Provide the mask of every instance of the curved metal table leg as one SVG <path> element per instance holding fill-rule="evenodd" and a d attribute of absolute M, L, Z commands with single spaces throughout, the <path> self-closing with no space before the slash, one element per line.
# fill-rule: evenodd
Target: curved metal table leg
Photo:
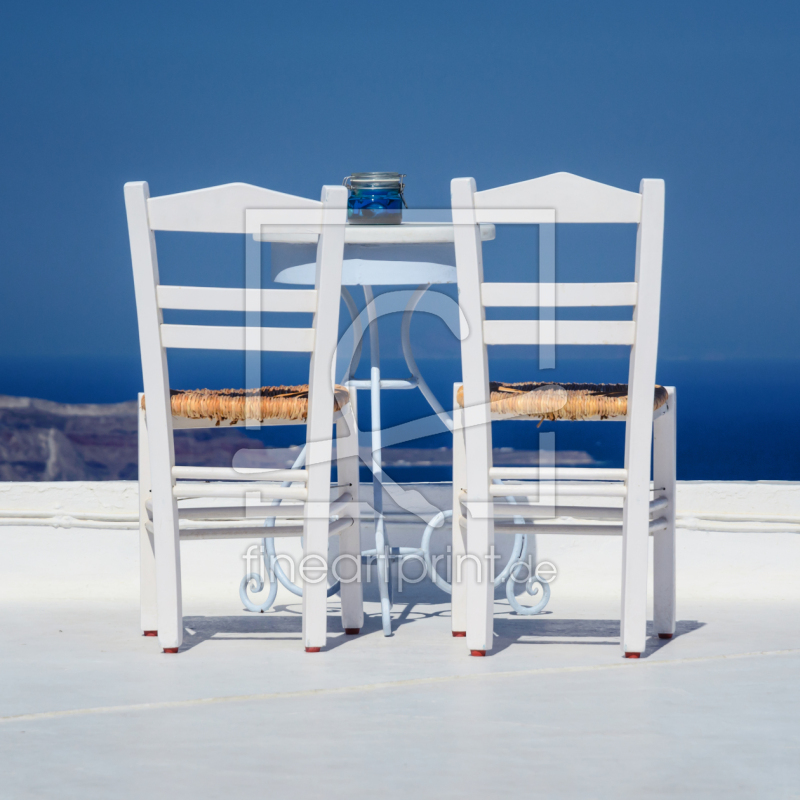
<path fill-rule="evenodd" d="M 265 589 L 264 581 L 259 573 L 250 573 L 244 577 L 240 583 L 239 592 L 240 598 L 246 609 L 253 612 L 264 612 L 272 606 L 276 597 L 279 583 L 296 596 L 302 597 L 302 588 L 291 581 L 284 571 L 277 557 L 274 538 L 265 536 L 261 543 L 261 549 L 266 573 L 270 586 L 270 590 L 266 599 L 262 604 L 255 603 L 249 599 L 248 590 L 254 593 L 260 593 Z M 299 469 L 304 466 L 306 458 L 306 447 L 304 446 L 290 469 Z M 338 593 L 341 584 L 337 581 L 328 588 L 327 593 L 328 598 Z M 265 519 L 265 527 L 275 527 L 276 517 Z M 271 506 L 277 506 L 281 504 L 281 498 L 271 501 Z M 281 486 L 285 488 L 291 486 L 291 481 L 283 482 Z"/>
<path fill-rule="evenodd" d="M 540 613 L 549 602 L 551 591 L 549 584 L 537 577 L 526 560 L 528 549 L 528 534 L 516 534 L 512 552 L 505 567 L 494 579 L 494 585 L 498 586 L 505 582 L 507 599 L 515 612 L 521 615 L 532 615 Z M 452 519 L 452 510 L 440 512 L 431 519 L 423 534 L 420 549 L 425 562 L 428 575 L 434 584 L 448 595 L 452 593 L 451 585 L 439 575 L 431 557 L 430 544 L 434 530 L 443 526 L 445 519 Z M 522 567 L 528 569 L 528 576 L 525 581 L 527 595 L 536 596 L 541 588 L 542 597 L 538 603 L 532 606 L 524 606 L 518 601 L 514 592 L 514 584 L 522 582 L 520 579 Z M 522 517 L 514 517 L 515 524 L 522 524 Z M 516 498 L 508 497 L 508 503 L 516 504 Z"/>

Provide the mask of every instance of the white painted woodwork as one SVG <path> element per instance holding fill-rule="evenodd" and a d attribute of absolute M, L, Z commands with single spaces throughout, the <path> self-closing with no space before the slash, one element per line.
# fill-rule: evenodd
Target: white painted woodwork
<path fill-rule="evenodd" d="M 661 496 L 656 498 L 658 499 L 651 500 L 649 504 L 649 510 L 651 515 L 656 512 L 659 512 L 666 509 L 670 508 L 670 501 L 666 495 Z"/>
<path fill-rule="evenodd" d="M 327 560 L 327 537 L 353 526 L 352 518 L 341 518 L 330 524 L 330 514 L 353 501 L 346 492 L 330 507 L 331 436 L 334 419 L 331 368 L 337 335 L 347 190 L 342 187 L 324 187 L 322 203 L 241 183 L 150 199 L 146 183 L 128 183 L 125 187 L 147 408 L 142 448 L 149 443 L 151 500 L 143 500 L 145 531 L 149 525 L 154 541 L 159 640 L 165 650 L 179 647 L 183 638 L 179 539 L 279 535 L 303 535 L 306 554 L 315 553 Z M 166 350 L 171 347 L 205 349 L 261 350 L 311 353 L 309 412 L 307 428 L 308 466 L 306 470 L 241 470 L 174 467 L 173 427 L 212 427 L 216 420 L 188 420 L 171 416 Z M 251 234 L 277 231 L 289 236 L 311 236 L 318 241 L 314 290 L 252 290 L 203 287 L 159 286 L 154 230 Z M 271 328 L 163 324 L 162 308 L 208 311 L 252 311 L 254 307 L 260 311 L 313 313 L 312 328 Z M 307 587 L 303 602 L 303 636 L 307 647 L 321 647 L 325 644 L 327 591 L 324 585 Z M 300 512 L 296 507 L 243 506 L 239 509 L 178 509 L 177 498 L 241 498 L 246 497 L 307 501 Z M 297 518 L 302 515 L 302 524 L 262 527 L 272 517 Z M 361 594 L 351 590 L 348 611 L 354 617 L 360 613 Z M 262 424 L 304 424 L 304 420 L 267 420 Z M 143 559 L 142 578 L 145 587 L 147 563 Z M 293 481 L 295 485 L 279 486 L 281 481 Z M 148 597 L 143 587 L 143 608 Z M 246 519 L 237 513 L 246 508 Z"/>
<path fill-rule="evenodd" d="M 634 311 L 636 338 L 631 350 L 628 389 L 628 419 L 626 423 L 625 467 L 628 471 L 628 494 L 624 508 L 623 527 L 621 646 L 623 653 L 644 652 L 646 639 L 648 566 L 648 530 L 651 448 L 653 429 L 653 401 L 658 345 L 664 213 L 664 181 L 644 179 L 640 186 L 642 198 L 641 221 L 637 237 L 635 279 L 638 285 L 638 303 Z"/>
<path fill-rule="evenodd" d="M 552 519 L 555 512 L 557 518 L 564 518 L 598 520 L 617 520 L 621 522 L 622 516 L 622 507 L 586 506 L 557 506 L 553 507 L 524 503 L 494 502 L 492 512 L 496 519 L 519 517 L 526 519 Z M 468 508 L 468 502 L 463 507 Z"/>
<path fill-rule="evenodd" d="M 270 527 L 259 525 L 240 526 L 228 524 L 224 527 L 197 527 L 181 529 L 180 540 L 231 539 L 239 538 L 243 539 L 266 538 L 298 538 L 304 536 L 304 525 L 289 525 Z M 354 520 L 350 518 L 342 518 L 329 523 L 329 536 L 340 535 L 354 526 Z"/>
<path fill-rule="evenodd" d="M 302 519 L 304 515 L 304 503 L 295 501 L 273 505 L 271 503 L 259 504 L 252 503 L 244 505 L 179 506 L 180 521 L 189 520 L 237 520 L 248 519 L 252 520 L 277 519 L 276 525 L 281 525 L 281 520 L 290 519 Z M 343 493 L 330 505 L 330 516 L 353 516 L 352 496 L 349 491 Z M 148 506 L 147 511 L 148 518 L 152 520 L 152 510 Z"/>
<path fill-rule="evenodd" d="M 674 500 L 661 504 L 674 485 L 674 474 L 670 483 L 670 455 L 659 455 L 662 489 L 650 500 L 650 448 L 654 424 L 664 431 L 662 439 L 674 446 L 674 417 L 665 411 L 652 412 L 658 339 L 664 202 L 664 181 L 642 180 L 638 194 L 563 173 L 476 193 L 473 179 L 455 179 L 451 187 L 460 304 L 471 333 L 462 342 L 468 517 L 456 519 L 456 531 L 466 524 L 468 550 L 482 558 L 493 535 L 494 508 L 502 520 L 517 515 L 488 499 L 498 497 L 523 497 L 532 490 L 531 506 L 540 490 L 537 484 L 508 483 L 488 486 L 488 479 L 541 478 L 537 470 L 493 470 L 491 463 L 491 432 L 486 430 L 489 419 L 527 419 L 508 415 L 489 414 L 487 345 L 547 345 L 553 337 L 540 333 L 541 321 L 485 320 L 484 307 L 569 307 L 632 306 L 633 321 L 584 321 L 556 320 L 553 326 L 557 345 L 623 345 L 631 347 L 627 416 L 611 418 L 626 423 L 625 470 L 592 470 L 593 475 L 558 469 L 548 478 L 586 482 L 554 484 L 555 496 L 622 497 L 622 526 L 612 526 L 623 534 L 622 649 L 628 653 L 641 653 L 645 646 L 648 534 L 657 535 L 661 625 L 674 625 L 674 561 Z M 635 276 L 633 283 L 535 284 L 484 282 L 480 237 L 475 235 L 478 223 L 517 223 L 528 221 L 567 223 L 638 223 Z M 468 604 L 468 645 L 471 650 L 491 648 L 491 619 L 487 622 L 484 610 L 491 609 L 493 590 L 486 582 L 474 581 L 468 585 L 473 598 Z M 544 513 L 564 514 L 565 506 L 548 507 L 542 502 L 542 519 L 531 527 L 546 532 Z M 594 527 L 559 523 L 557 533 L 587 532 Z M 498 532 L 519 533 L 521 528 L 506 521 Z M 607 513 L 609 519 L 619 519 L 619 508 Z M 607 477 L 619 483 L 600 482 Z"/>
<path fill-rule="evenodd" d="M 463 311 L 462 324 L 461 356 L 465 406 L 462 417 L 466 454 L 466 481 L 469 498 L 477 502 L 490 503 L 491 433 L 488 360 L 486 347 L 483 340 L 484 309 L 481 300 L 481 285 L 484 281 L 480 232 L 474 209 L 475 180 L 462 177 L 451 182 L 455 250 L 458 278 L 459 303 Z M 494 522 L 492 518 L 470 519 L 466 542 L 467 556 L 474 556 L 481 566 L 480 573 L 470 559 L 460 577 L 454 569 L 453 579 L 465 581 L 467 629 L 467 648 L 473 651 L 489 651 L 493 645 L 493 578 L 486 566 L 493 563 L 490 558 L 494 542 Z"/>
<path fill-rule="evenodd" d="M 315 333 L 313 328 L 278 328 L 272 327 L 250 328 L 241 326 L 188 325 L 170 324 L 161 324 L 161 340 L 164 348 L 226 350 L 251 350 L 293 352 L 310 352 L 314 349 Z"/>
<path fill-rule="evenodd" d="M 494 502 L 491 511 L 495 518 L 508 518 L 521 517 L 525 519 L 546 519 L 561 518 L 596 520 L 622 520 L 622 506 L 564 506 L 559 504 L 554 506 L 518 502 L 514 503 L 502 502 Z M 660 515 L 669 505 L 663 497 L 650 502 L 649 512 L 651 516 Z M 463 517 L 461 510 L 468 511 L 471 505 L 465 496 L 458 499 L 459 517 Z M 480 512 L 481 508 L 476 509 Z"/>
<path fill-rule="evenodd" d="M 236 498 L 243 499 L 246 493 L 253 493 L 258 492 L 263 500 L 272 499 L 286 499 L 305 500 L 307 496 L 306 486 L 293 486 L 285 487 L 268 483 L 248 483 L 226 482 L 207 483 L 201 482 L 180 482 L 174 487 L 173 492 L 175 498 L 185 499 L 194 498 Z"/>
<path fill-rule="evenodd" d="M 173 285 L 158 285 L 157 292 L 159 307 L 165 309 L 244 312 L 257 308 L 264 312 L 314 313 L 317 301 L 316 291 L 312 289 L 259 290 L 255 289 L 182 286 Z"/>
<path fill-rule="evenodd" d="M 353 390 L 349 392 L 349 401 L 336 421 L 336 447 L 337 483 L 346 489 L 344 503 L 333 503 L 330 513 L 359 519 L 359 470 L 360 462 L 358 445 L 357 404 L 357 391 Z M 356 524 L 341 532 L 339 542 L 339 561 L 337 573 L 342 579 L 340 590 L 342 629 L 361 629 L 364 623 L 363 602 L 363 585 L 361 579 L 361 555 L 360 524 Z"/>
<path fill-rule="evenodd" d="M 677 407 L 675 387 L 667 387 L 668 395 L 666 406 L 668 412 L 655 421 L 653 443 L 653 478 L 656 500 L 651 506 L 658 504 L 667 525 L 655 535 L 653 556 L 654 562 L 654 629 L 657 634 L 674 634 L 676 618 L 676 559 L 675 536 L 676 506 L 676 421 Z"/>
<path fill-rule="evenodd" d="M 246 515 L 237 519 L 219 520 L 207 519 L 203 518 L 197 519 L 189 519 L 181 518 L 179 527 L 181 532 L 195 530 L 204 530 L 222 528 L 239 529 L 259 528 L 266 527 L 267 522 L 270 518 L 263 515 L 252 516 Z M 295 518 L 282 518 L 275 521 L 275 530 L 281 530 L 290 529 L 294 526 L 299 526 L 302 530 L 302 522 Z"/>
<path fill-rule="evenodd" d="M 150 496 L 151 483 L 150 478 L 150 460 L 145 413 L 141 406 L 143 394 L 139 393 L 138 398 L 138 481 L 139 527 L 140 587 L 140 626 L 143 633 L 147 631 L 151 632 L 158 630 L 156 566 L 153 533 L 147 530 L 145 524 L 148 518 L 147 510 L 148 504 L 152 508 Z"/>
<path fill-rule="evenodd" d="M 158 638 L 163 649 L 181 646 L 183 634 L 179 536 L 177 504 L 172 492 L 171 468 L 174 464 L 174 451 L 166 353 L 160 344 L 159 329 L 162 319 L 156 295 L 159 278 L 155 239 L 148 220 L 148 186 L 145 182 L 127 183 L 124 188 L 137 310 L 144 390 L 148 399 L 146 420 L 150 459 L 150 478 L 155 521 L 154 530 L 154 548 L 156 563 L 156 589 L 158 608 Z"/>
<path fill-rule="evenodd" d="M 526 524 L 518 525 L 504 520 L 495 522 L 495 529 L 497 534 L 514 534 L 525 533 L 537 535 L 561 535 L 622 536 L 622 526 L 610 524 L 601 525 L 579 524 L 543 524 Z"/>
<path fill-rule="evenodd" d="M 497 521 L 495 525 L 495 532 L 499 534 L 510 534 L 529 533 L 537 535 L 566 535 L 623 536 L 623 526 L 610 524 L 598 525 L 563 523 L 553 522 L 549 523 L 539 522 L 521 524 L 509 523 L 505 521 Z M 659 518 L 650 522 L 645 537 L 656 536 L 667 527 L 667 521 L 663 518 Z"/>
<path fill-rule="evenodd" d="M 496 532 L 504 534 L 517 534 L 525 532 L 536 534 L 567 535 L 623 535 L 623 525 L 617 524 L 604 524 L 596 525 L 580 523 L 576 524 L 572 519 L 555 518 L 548 520 L 534 520 L 521 523 L 510 523 L 506 520 L 496 521 Z M 649 522 L 646 536 L 653 536 L 667 527 L 666 518 L 660 517 Z"/>
<path fill-rule="evenodd" d="M 549 491 L 554 488 L 556 496 L 585 497 L 601 496 L 606 497 L 626 497 L 627 489 L 624 484 L 616 483 L 589 482 L 571 483 L 556 482 L 541 484 L 542 489 Z M 540 484 L 504 483 L 490 486 L 490 493 L 492 497 L 517 496 L 524 496 L 538 494 Z M 470 502 L 474 498 L 470 494 Z"/>
<path fill-rule="evenodd" d="M 177 466 L 172 469 L 172 476 L 177 480 L 228 481 L 273 481 L 282 482 L 286 481 L 303 482 L 307 481 L 308 473 L 306 469 L 244 469 L 212 467 Z"/>
<path fill-rule="evenodd" d="M 601 468 L 545 467 L 491 467 L 490 472 L 490 478 L 505 480 L 571 480 L 624 481 L 628 475 L 624 469 Z"/>
<path fill-rule="evenodd" d="M 275 220 L 274 224 L 302 224 L 312 227 L 318 231 L 322 221 L 322 203 L 282 193 L 243 183 L 232 183 L 214 187 L 152 198 L 148 200 L 149 225 L 152 230 L 243 234 L 247 232 L 246 221 L 247 212 L 254 209 L 289 212 L 281 222 Z"/>
<path fill-rule="evenodd" d="M 316 282 L 318 301 L 314 322 L 316 333 L 316 345 L 311 355 L 307 428 L 307 457 L 308 471 L 305 531 L 303 540 L 304 558 L 309 563 L 312 556 L 327 564 L 328 546 L 328 528 L 334 396 L 332 372 L 338 338 L 339 308 L 348 192 L 345 187 L 324 186 L 322 190 L 323 222 L 317 250 Z M 302 637 L 305 648 L 325 646 L 327 631 L 327 580 L 313 583 L 307 579 L 303 585 L 302 610 Z"/>
<path fill-rule="evenodd" d="M 467 484 L 467 469 L 463 412 L 458 403 L 457 395 L 461 384 L 455 384 L 453 392 L 453 419 L 452 484 L 453 498 L 451 507 L 453 511 L 452 522 L 452 544 L 451 563 L 455 565 L 464 560 L 467 550 L 467 530 L 461 527 L 462 513 L 462 505 L 459 499 L 462 492 L 466 492 Z M 467 602 L 466 581 L 451 580 L 451 631 L 462 635 L 467 629 Z"/>
<path fill-rule="evenodd" d="M 555 320 L 555 344 L 560 345 L 633 345 L 636 325 L 631 321 L 589 321 Z M 539 320 L 485 320 L 484 325 L 484 336 L 486 345 L 536 345 L 541 342 Z"/>
<path fill-rule="evenodd" d="M 568 173 L 561 172 L 522 182 L 474 193 L 475 218 L 477 222 L 500 222 L 503 215 L 509 215 L 513 211 L 554 210 L 555 216 L 555 223 L 640 223 L 642 202 L 640 193 L 623 190 Z"/>
<path fill-rule="evenodd" d="M 482 302 L 485 307 L 621 307 L 636 305 L 637 291 L 637 283 L 558 283 L 554 284 L 534 283 L 490 283 L 482 283 L 481 290 Z"/>
<path fill-rule="evenodd" d="M 246 528 L 227 525 L 225 527 L 211 528 L 181 529 L 180 534 L 181 541 L 204 540 L 237 539 L 284 538 L 300 538 L 303 534 L 303 525 L 274 527 L 267 527 L 255 525 Z"/>
<path fill-rule="evenodd" d="M 302 519 L 304 512 L 304 504 L 296 502 L 283 502 L 275 507 L 269 503 L 261 505 L 244 505 L 228 506 L 218 505 L 198 507 L 179 507 L 179 520 L 236 520 L 245 518 L 259 520 L 272 518 L 283 519 Z"/>

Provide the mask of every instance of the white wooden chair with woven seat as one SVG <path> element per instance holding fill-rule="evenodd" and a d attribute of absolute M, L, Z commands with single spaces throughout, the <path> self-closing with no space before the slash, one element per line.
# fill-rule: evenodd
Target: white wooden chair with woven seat
<path fill-rule="evenodd" d="M 639 657 L 646 645 L 649 535 L 654 535 L 654 631 L 662 638 L 671 638 L 675 630 L 675 474 L 676 400 L 674 388 L 655 386 L 659 319 L 665 186 L 662 180 L 643 180 L 637 194 L 565 173 L 560 173 L 478 193 L 472 178 L 455 179 L 451 184 L 459 299 L 468 327 L 461 344 L 463 386 L 456 384 L 454 396 L 453 558 L 467 563 L 463 581 L 453 583 L 453 635 L 465 635 L 472 655 L 483 655 L 492 648 L 494 590 L 489 559 L 496 533 L 622 534 L 622 586 L 621 645 L 625 657 Z M 626 283 L 500 283 L 484 281 L 479 223 L 632 223 L 638 225 L 634 281 Z M 625 461 L 622 469 L 538 467 L 497 468 L 493 466 L 491 421 L 506 420 L 617 420 L 625 422 Z M 562 345 L 630 345 L 629 384 L 606 385 L 490 384 L 487 345 L 537 345 L 541 342 Z M 547 341 L 537 320 L 486 319 L 485 308 L 558 307 L 601 307 L 634 307 L 632 321 L 554 321 L 554 339 Z M 597 498 L 619 498 L 622 507 L 609 507 Z M 651 443 L 654 437 L 654 486 L 650 480 Z M 527 497 L 527 501 L 513 506 L 502 498 Z M 484 569 L 473 567 L 476 558 Z"/>
<path fill-rule="evenodd" d="M 327 632 L 327 570 L 329 537 L 339 534 L 340 555 L 352 557 L 354 576 L 361 557 L 357 518 L 358 456 L 354 407 L 345 388 L 333 386 L 333 367 L 337 343 L 347 190 L 343 187 L 323 187 L 321 203 L 245 184 L 232 184 L 151 199 L 145 182 L 124 185 L 133 267 L 144 384 L 140 407 L 140 515 L 142 631 L 157 634 L 164 652 L 177 652 L 183 640 L 180 541 L 190 539 L 302 536 L 307 568 L 302 592 L 302 640 L 307 651 L 316 652 L 325 645 Z M 315 289 L 274 290 L 171 286 L 160 284 L 154 231 L 261 234 L 270 229 L 318 239 Z M 245 422 L 261 425 L 306 424 L 305 468 L 271 470 L 175 466 L 173 429 Z M 166 352 L 170 348 L 310 352 L 308 386 L 219 391 L 170 391 Z M 299 312 L 314 314 L 311 328 L 164 324 L 161 310 Z M 356 634 L 364 622 L 360 580 L 347 580 L 340 587 L 343 628 Z M 339 465 L 338 497 L 331 501 L 331 437 L 336 417 Z M 187 507 L 180 501 L 206 498 L 207 508 Z M 240 506 L 220 508 L 221 498 L 241 498 Z M 292 501 L 285 505 L 272 505 L 279 500 Z"/>

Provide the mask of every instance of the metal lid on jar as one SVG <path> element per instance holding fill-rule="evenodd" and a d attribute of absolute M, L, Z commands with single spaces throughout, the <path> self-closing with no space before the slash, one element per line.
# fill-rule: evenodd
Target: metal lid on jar
<path fill-rule="evenodd" d="M 355 190 L 373 189 L 382 190 L 398 189 L 402 192 L 404 187 L 403 178 L 407 175 L 394 172 L 366 172 L 362 173 L 354 173 L 346 177 L 343 181 L 343 185 Z"/>

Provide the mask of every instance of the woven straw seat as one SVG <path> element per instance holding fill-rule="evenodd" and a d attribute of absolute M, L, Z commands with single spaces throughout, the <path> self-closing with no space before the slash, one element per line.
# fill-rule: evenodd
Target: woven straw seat
<path fill-rule="evenodd" d="M 627 415 L 627 384 L 580 384 L 576 383 L 558 384 L 540 382 L 516 383 L 490 382 L 491 413 L 531 417 L 550 420 L 580 420 L 596 417 L 603 419 Z M 664 386 L 655 386 L 654 412 L 666 403 L 668 394 Z M 457 401 L 463 408 L 463 385 L 457 392 Z"/>
<path fill-rule="evenodd" d="M 260 420 L 306 420 L 308 413 L 308 385 L 294 386 L 266 386 L 259 389 L 187 390 L 170 390 L 171 407 L 173 416 L 191 419 L 215 419 L 218 425 L 224 421 L 234 425 L 247 419 Z M 336 385 L 334 399 L 334 411 L 339 411 L 348 403 L 349 395 L 346 388 Z M 143 395 L 141 408 L 145 409 L 145 399 Z"/>

